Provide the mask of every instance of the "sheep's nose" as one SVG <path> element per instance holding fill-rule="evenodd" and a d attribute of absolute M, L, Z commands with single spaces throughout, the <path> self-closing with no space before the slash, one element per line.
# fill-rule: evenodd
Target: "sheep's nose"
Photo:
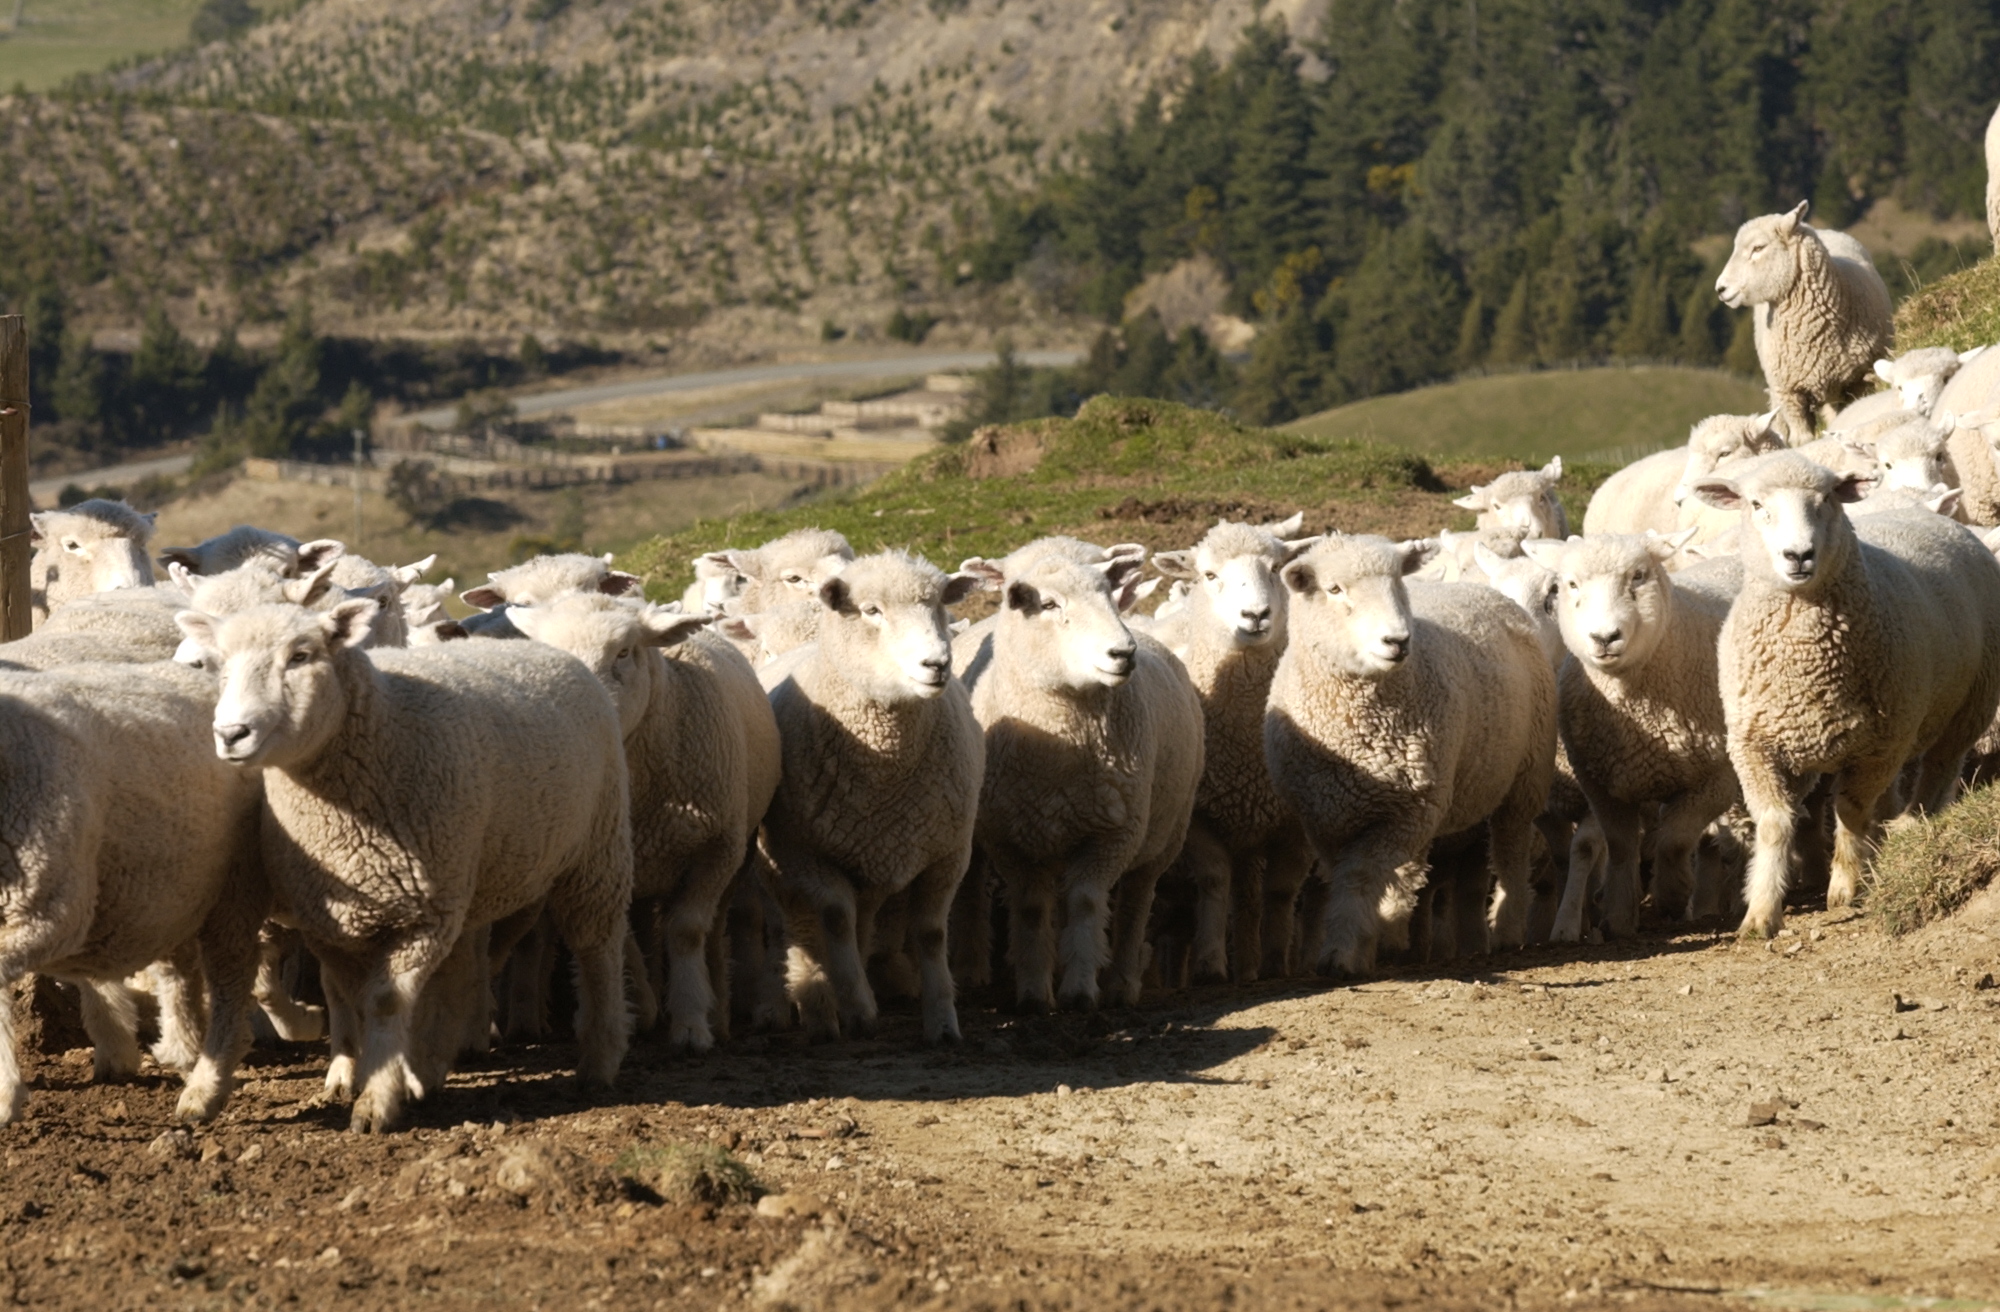
<path fill-rule="evenodd" d="M 1115 666 L 1128 667 L 1133 663 L 1136 655 L 1136 643 L 1129 642 L 1124 644 L 1108 648 L 1106 653 L 1109 661 Z"/>
<path fill-rule="evenodd" d="M 1622 630 L 1614 629 L 1606 632 L 1592 633 L 1588 636 L 1599 651 L 1607 650 L 1622 639 Z"/>
<path fill-rule="evenodd" d="M 925 670 L 940 673 L 947 671 L 950 666 L 950 659 L 948 655 L 933 655 L 923 659 L 920 664 Z"/>
<path fill-rule="evenodd" d="M 1400 634 L 1384 634 L 1380 641 L 1386 655 L 1392 662 L 1399 662 L 1407 656 L 1410 641 L 1407 633 Z"/>
<path fill-rule="evenodd" d="M 1786 549 L 1781 552 L 1784 559 L 1794 572 L 1801 572 L 1811 567 L 1815 558 L 1815 550 L 1810 547 L 1802 549 Z"/>
<path fill-rule="evenodd" d="M 249 737 L 252 731 L 249 726 L 240 724 L 214 726 L 215 738 L 225 747 L 234 747 Z"/>
<path fill-rule="evenodd" d="M 1254 625 L 1261 625 L 1269 622 L 1272 615 L 1272 609 L 1268 605 L 1262 608 L 1254 610 L 1244 608 L 1240 613 L 1242 618 Z"/>

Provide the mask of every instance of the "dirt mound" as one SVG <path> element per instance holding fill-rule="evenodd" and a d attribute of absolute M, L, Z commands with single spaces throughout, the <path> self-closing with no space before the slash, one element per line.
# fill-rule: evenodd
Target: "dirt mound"
<path fill-rule="evenodd" d="M 965 443 L 962 469 L 964 476 L 974 480 L 1017 476 L 1031 472 L 1038 466 L 1047 449 L 1048 428 L 1044 425 L 991 425 L 977 429 Z"/>

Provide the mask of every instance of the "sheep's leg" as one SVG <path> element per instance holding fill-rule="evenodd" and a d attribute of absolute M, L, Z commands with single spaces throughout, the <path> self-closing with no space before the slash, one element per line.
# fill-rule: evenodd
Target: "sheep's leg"
<path fill-rule="evenodd" d="M 792 1023 L 792 1009 L 786 991 L 786 974 L 790 945 L 787 938 L 786 920 L 774 897 L 759 878 L 754 892 L 761 924 L 757 950 L 751 958 L 755 988 L 751 1019 L 754 1028 L 766 1030 L 785 1029 Z"/>
<path fill-rule="evenodd" d="M 1260 977 L 1285 978 L 1293 974 L 1297 958 L 1293 946 L 1301 890 L 1312 867 L 1311 851 L 1297 822 L 1289 819 L 1265 843 L 1260 939 L 1262 954 Z"/>
<path fill-rule="evenodd" d="M 1655 912 L 1667 919 L 1678 920 L 1698 914 L 1696 903 L 1698 898 L 1696 859 L 1706 829 L 1735 801 L 1738 790 L 1732 774 L 1722 773 L 1705 788 L 1676 797 L 1662 806 L 1656 829 L 1653 898 Z"/>
<path fill-rule="evenodd" d="M 348 1100 L 356 1090 L 355 1072 L 361 1049 L 362 1027 L 359 1006 L 366 972 L 344 954 L 328 951 L 319 953 L 322 984 L 328 1006 L 330 1058 L 322 1096 L 329 1100 Z"/>
<path fill-rule="evenodd" d="M 1535 816 L 1540 810 L 1539 804 L 1531 809 L 1525 806 L 1498 812 L 1489 822 L 1487 863 L 1479 869 L 1491 871 L 1493 887 L 1487 924 L 1490 946 L 1495 952 L 1522 948 L 1528 940 L 1529 916 L 1532 893 L 1530 883 Z"/>
<path fill-rule="evenodd" d="M 297 949 L 299 944 L 296 934 L 268 921 L 260 930 L 258 968 L 254 988 L 258 1007 L 279 1039 L 297 1043 L 312 1042 L 325 1037 L 327 1020 L 323 1009 L 301 1005 L 292 995 L 283 978 L 283 961 L 288 952 Z"/>
<path fill-rule="evenodd" d="M 1233 978 L 1240 983 L 1253 982 L 1261 977 L 1265 953 L 1263 939 L 1267 881 L 1266 852 L 1261 844 L 1233 857 L 1230 870 L 1230 888 L 1232 915 L 1230 953 Z"/>
<path fill-rule="evenodd" d="M 1640 892 L 1640 860 L 1642 820 L 1640 810 L 1628 803 L 1595 792 L 1591 798 L 1592 812 L 1602 832 L 1606 853 L 1602 899 L 1603 927 L 1607 938 L 1628 939 L 1636 933 Z"/>
<path fill-rule="evenodd" d="M 603 851 L 553 884 L 548 904 L 555 927 L 574 959 L 577 1008 L 573 1022 L 578 1052 L 576 1077 L 579 1089 L 587 1092 L 610 1088 L 616 1077 L 630 1041 L 630 1021 L 625 1002 L 623 942 L 629 904 L 629 866 L 613 880 L 604 878 L 618 870 L 617 842 L 608 841 L 609 853 Z"/>
<path fill-rule="evenodd" d="M 924 870 L 908 888 L 907 921 L 919 968 L 924 1039 L 928 1043 L 958 1043 L 962 1038 L 955 1006 L 955 991 L 948 951 L 948 922 L 965 869 L 964 857 L 955 853 Z"/>
<path fill-rule="evenodd" d="M 731 900 L 726 895 L 718 905 L 705 940 L 705 960 L 712 996 L 708 1017 L 714 1039 L 719 1042 L 729 1040 L 732 1028 L 732 992 L 731 957 L 733 942 L 730 933 Z"/>
<path fill-rule="evenodd" d="M 5 1127 L 17 1119 L 25 1107 L 27 1092 L 19 1062 L 14 1022 L 15 985 L 24 975 L 20 972 L 8 971 L 0 974 L 0 1127 Z"/>
<path fill-rule="evenodd" d="M 96 980 L 74 977 L 69 980 L 78 986 L 81 994 L 83 1024 L 93 1043 L 93 1080 L 97 1082 L 121 1082 L 133 1078 L 140 1068 L 141 1050 L 137 1038 L 138 1012 L 132 991 L 119 980 Z"/>
<path fill-rule="evenodd" d="M 1100 844 L 1092 843 L 1070 862 L 1060 882 L 1060 901 L 1065 920 L 1058 937 L 1056 966 L 1058 970 L 1057 1005 L 1065 1009 L 1094 1011 L 1100 996 L 1099 976 L 1110 960 L 1110 894 L 1121 872 L 1108 866 Z M 1159 873 L 1156 869 L 1145 883 L 1144 894 L 1147 911 Z"/>
<path fill-rule="evenodd" d="M 728 901 L 727 920 L 727 941 L 731 976 L 741 978 L 748 987 L 728 1000 L 736 1013 L 732 1018 L 753 1030 L 761 1028 L 757 1010 L 760 1003 L 768 935 L 763 901 L 754 876 L 747 866 L 736 875 Z"/>
<path fill-rule="evenodd" d="M 418 1082 L 410 1065 L 412 1033 L 416 1010 L 427 981 L 449 954 L 458 937 L 453 926 L 439 934 L 410 938 L 394 946 L 367 974 L 358 993 L 361 1030 L 361 1051 L 355 1066 L 356 1094 L 348 1128 L 356 1133 L 381 1133 L 395 1129 L 401 1120 L 406 1093 L 428 1094 L 429 1089 Z"/>
<path fill-rule="evenodd" d="M 1602 886 L 1607 877 L 1608 854 L 1602 826 L 1594 812 L 1576 826 L 1568 857 L 1565 884 L 1550 936 L 1552 942 L 1580 942 L 1583 936 L 1584 912 L 1593 878 Z"/>
<path fill-rule="evenodd" d="M 880 1011 L 865 966 L 872 942 L 874 923 L 883 899 L 871 890 L 858 888 L 843 876 L 837 885 L 846 895 L 829 906 L 822 904 L 821 912 L 828 945 L 827 970 L 835 991 L 843 1032 L 858 1036 L 873 1034 Z"/>
<path fill-rule="evenodd" d="M 491 1050 L 494 1001 L 491 989 L 492 924 L 481 926 L 469 935 L 472 941 L 468 970 L 470 976 L 461 984 L 462 1000 L 451 1028 L 449 1058 L 454 1066 L 461 1057 L 486 1053 Z"/>
<path fill-rule="evenodd" d="M 148 973 L 157 1007 L 159 1035 L 150 1052 L 160 1066 L 184 1073 L 191 1070 L 199 1058 L 203 1028 L 203 976 L 199 941 L 191 940 L 178 948 L 170 957 L 149 965 Z"/>
<path fill-rule="evenodd" d="M 176 1105 L 176 1116 L 182 1120 L 209 1121 L 224 1108 L 234 1088 L 237 1070 L 252 1044 L 251 1016 L 256 1009 L 255 986 L 261 958 L 259 932 L 269 910 L 269 896 L 260 872 L 253 877 L 241 874 L 207 916 L 197 938 L 199 976 L 207 985 L 207 1014 L 201 1032 L 201 1046 Z M 162 1016 L 168 1005 L 162 998 Z"/>
<path fill-rule="evenodd" d="M 993 885 L 990 868 L 983 854 L 975 849 L 970 868 L 959 884 L 951 910 L 950 943 L 952 971 L 957 983 L 968 988 L 984 988 L 992 983 Z"/>
<path fill-rule="evenodd" d="M 1322 956 L 1325 937 L 1326 913 L 1331 891 L 1323 864 L 1319 862 L 1309 845 L 1307 851 L 1308 876 L 1299 893 L 1291 956 L 1301 969 L 1315 969 Z"/>
<path fill-rule="evenodd" d="M 1816 430 L 1814 415 L 1817 400 L 1808 393 L 1792 390 L 1773 390 L 1770 394 L 1771 407 L 1778 412 L 1777 427 L 1786 435 L 1787 446 L 1798 446 L 1812 441 Z"/>
<path fill-rule="evenodd" d="M 1444 960 L 1455 954 L 1455 922 L 1442 912 L 1440 903 L 1449 901 L 1449 886 L 1433 878 L 1419 893 L 1416 906 L 1410 918 L 1408 951 L 1410 963 L 1419 965 Z"/>
<path fill-rule="evenodd" d="M 1160 860 L 1125 875 L 1117 884 L 1117 898 L 1111 946 L 1109 987 L 1114 1000 L 1124 1006 L 1137 1006 L 1141 998 L 1147 955 L 1146 927 L 1149 920 L 1156 887 L 1170 860 Z"/>
<path fill-rule="evenodd" d="M 1746 914 L 1738 933 L 1747 938 L 1773 937 L 1782 925 L 1794 841 L 1798 830 L 1797 803 L 1804 781 L 1763 760 L 1746 755 L 1738 756 L 1735 762 L 1745 804 L 1756 825 L 1756 846 L 1746 878 Z"/>
<path fill-rule="evenodd" d="M 1828 909 L 1850 905 L 1860 884 L 1867 861 L 1872 857 L 1876 825 L 1876 807 L 1881 795 L 1894 779 L 1900 763 L 1893 760 L 1857 763 L 1839 775 L 1834 796 L 1836 827 L 1835 848 L 1827 895 Z"/>
<path fill-rule="evenodd" d="M 1055 885 L 1052 876 L 1026 862 L 1017 863 L 1011 854 L 1004 858 L 996 854 L 992 857 L 1005 885 L 1009 916 L 1008 956 L 1013 973 L 1017 1006 L 1024 1010 L 1050 1011 L 1055 1004 L 1054 979 L 1056 952 L 1055 907 Z"/>
<path fill-rule="evenodd" d="M 1456 956 L 1466 958 L 1484 955 L 1497 946 L 1492 927 L 1493 916 L 1503 907 L 1496 901 L 1503 894 L 1489 878 L 1486 852 L 1474 852 L 1455 862 L 1451 882 L 1453 888 L 1452 911 L 1457 923 L 1455 938 Z"/>
<path fill-rule="evenodd" d="M 1177 863 L 1176 882 L 1184 878 L 1193 891 L 1193 925 L 1189 967 L 1190 984 L 1221 983 L 1229 978 L 1229 941 L 1232 893 L 1240 899 L 1241 890 L 1232 888 L 1231 856 L 1210 829 L 1198 819 L 1191 823 Z"/>
<path fill-rule="evenodd" d="M 1409 861 L 1412 847 L 1422 851 L 1423 843 L 1412 844 L 1403 831 L 1378 829 L 1356 835 L 1342 845 L 1313 836 L 1313 846 L 1327 870 L 1328 895 L 1322 918 L 1323 932 L 1315 967 L 1322 974 L 1361 975 L 1374 969 L 1377 947 L 1382 935 L 1384 905 L 1400 901 L 1399 870 L 1413 863 L 1420 870 L 1423 864 Z M 1407 893 L 1410 905 L 1401 912 L 1405 920 L 1414 908 L 1415 896 L 1423 886 L 1419 883 Z"/>
<path fill-rule="evenodd" d="M 636 930 L 628 924 L 621 940 L 622 962 L 630 998 L 635 1032 L 648 1033 L 656 1026 L 659 1014 L 659 1000 L 652 983 L 650 967 Z"/>
<path fill-rule="evenodd" d="M 553 968 L 553 944 L 550 924 L 539 916 L 529 926 L 508 956 L 507 1013 L 504 1036 L 511 1041 L 540 1042 L 548 1036 L 549 981 Z"/>
<path fill-rule="evenodd" d="M 911 948 L 907 895 L 900 891 L 884 901 L 875 916 L 872 935 L 868 936 L 863 955 L 870 969 L 871 985 L 879 995 L 904 1000 L 918 1000 L 921 996 L 921 974 Z"/>
<path fill-rule="evenodd" d="M 667 971 L 666 1003 L 669 1045 L 682 1050 L 707 1051 L 715 1045 L 715 1034 L 710 1022 L 717 1009 L 718 986 L 710 959 L 710 934 L 727 903 L 733 877 L 741 866 L 745 842 L 740 834 L 715 836 L 689 859 L 682 879 L 664 907 L 665 952 Z"/>

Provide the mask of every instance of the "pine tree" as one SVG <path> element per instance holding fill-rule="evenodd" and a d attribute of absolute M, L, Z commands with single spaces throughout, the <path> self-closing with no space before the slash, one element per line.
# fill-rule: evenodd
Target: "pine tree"
<path fill-rule="evenodd" d="M 1486 306 L 1482 296 L 1475 292 L 1468 302 L 1461 320 L 1453 362 L 1455 369 L 1462 372 L 1474 369 L 1484 362 L 1487 352 Z"/>
<path fill-rule="evenodd" d="M 1735 312 L 1731 339 L 1723 360 L 1724 368 L 1747 377 L 1762 378 L 1763 372 L 1755 345 L 1753 316 L 1757 312 L 1753 309 Z"/>
<path fill-rule="evenodd" d="M 1680 327 L 1675 350 L 1675 358 L 1686 365 L 1711 366 L 1719 362 L 1720 352 L 1716 338 L 1716 323 L 1721 306 L 1710 281 L 1705 278 L 1696 281 L 1682 306 Z"/>
<path fill-rule="evenodd" d="M 130 385 L 134 410 L 134 435 L 142 441 L 164 441 L 195 419 L 206 394 L 206 360 L 198 348 L 181 334 L 161 308 L 156 307 L 147 315 L 140 343 L 131 363 Z"/>
<path fill-rule="evenodd" d="M 1489 357 L 1494 365 L 1516 366 L 1533 362 L 1535 351 L 1530 315 L 1529 275 L 1522 273 L 1496 317 Z"/>
<path fill-rule="evenodd" d="M 1302 303 L 1294 303 L 1277 322 L 1269 325 L 1258 336 L 1236 394 L 1236 408 L 1241 418 L 1253 424 L 1277 424 L 1316 410 L 1333 400 L 1327 386 L 1331 363 L 1313 317 Z"/>
<path fill-rule="evenodd" d="M 103 423 L 109 412 L 109 376 L 103 356 L 95 350 L 88 333 L 80 329 L 72 329 L 63 336 L 60 359 L 50 391 L 56 418 L 63 421 L 90 424 Z"/>
<path fill-rule="evenodd" d="M 320 393 L 322 346 L 312 329 L 309 315 L 303 306 L 288 319 L 273 359 L 264 369 L 248 399 L 237 432 L 245 453 L 253 456 L 282 457 L 291 454 L 294 446 L 308 440 L 314 423 L 326 409 Z"/>
<path fill-rule="evenodd" d="M 1230 252 L 1244 286 L 1263 286 L 1285 255 L 1302 243 L 1311 223 L 1304 193 L 1310 110 L 1297 72 L 1297 59 L 1284 50 L 1282 30 L 1257 28 L 1237 62 L 1262 75 L 1235 130 L 1231 173 L 1225 195 L 1230 211 Z M 1275 55 L 1253 62 L 1248 58 L 1261 32 L 1265 41 L 1279 42 Z"/>
<path fill-rule="evenodd" d="M 1627 316 L 1614 342 L 1613 349 L 1617 356 L 1630 360 L 1664 360 L 1672 354 L 1674 342 L 1666 282 L 1655 269 L 1649 267 L 1641 270 L 1635 280 L 1628 304 Z"/>

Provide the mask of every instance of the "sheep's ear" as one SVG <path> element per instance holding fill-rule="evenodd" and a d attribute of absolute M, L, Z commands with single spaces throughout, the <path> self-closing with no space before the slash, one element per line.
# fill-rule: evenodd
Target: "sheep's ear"
<path fill-rule="evenodd" d="M 1402 571 L 1404 575 L 1413 574 L 1439 556 L 1440 545 L 1436 539 L 1414 539 L 1399 544 L 1402 555 Z"/>
<path fill-rule="evenodd" d="M 1308 595 L 1317 590 L 1317 578 L 1316 571 L 1310 563 L 1302 560 L 1296 560 L 1284 566 L 1280 576 L 1286 587 L 1297 594 Z"/>
<path fill-rule="evenodd" d="M 1006 589 L 1006 604 L 1009 608 L 1031 616 L 1038 612 L 1041 605 L 1041 598 L 1037 589 L 1025 582 L 1016 582 Z"/>
<path fill-rule="evenodd" d="M 712 553 L 710 559 L 714 560 L 717 556 L 738 574 L 746 578 L 760 578 L 761 559 L 755 550 L 737 550 L 733 549 L 719 553 Z"/>
<path fill-rule="evenodd" d="M 433 554 L 410 564 L 393 568 L 389 571 L 405 587 L 419 582 L 424 574 L 436 564 L 437 556 Z"/>
<path fill-rule="evenodd" d="M 1302 538 L 1285 540 L 1282 544 L 1283 548 L 1282 560 L 1288 562 L 1295 559 L 1324 539 L 1322 534 Z"/>
<path fill-rule="evenodd" d="M 852 555 L 834 552 L 823 555 L 814 564 L 814 573 L 825 572 L 829 578 L 843 571 L 845 567 L 853 561 Z"/>
<path fill-rule="evenodd" d="M 1693 495 L 1703 503 L 1714 508 L 1727 511 L 1738 511 L 1744 502 L 1738 484 L 1731 480 L 1710 478 L 1696 484 L 1692 490 Z"/>
<path fill-rule="evenodd" d="M 1958 358 L 1961 366 L 1970 363 L 1987 349 L 1987 345 L 1983 344 L 1958 354 Z"/>
<path fill-rule="evenodd" d="M 1105 549 L 1108 560 L 1129 559 L 1144 562 L 1149 550 L 1144 544 L 1127 542 L 1128 543 L 1117 543 Z"/>
<path fill-rule="evenodd" d="M 1264 530 L 1281 539 L 1287 539 L 1301 530 L 1304 522 L 1304 512 L 1300 511 L 1283 520 L 1264 526 Z"/>
<path fill-rule="evenodd" d="M 540 641 L 539 627 L 545 617 L 530 606 L 510 606 L 507 610 L 507 619 L 519 633 L 532 640 Z"/>
<path fill-rule="evenodd" d="M 1561 556 L 1566 545 L 1563 541 L 1552 539 L 1531 539 L 1522 541 L 1523 554 L 1542 568 L 1552 571 L 1558 570 Z"/>
<path fill-rule="evenodd" d="M 729 575 L 740 575 L 740 571 L 731 559 L 731 553 L 724 551 L 706 553 L 695 558 L 691 563 L 698 570 L 705 565 L 718 572 L 725 572 Z"/>
<path fill-rule="evenodd" d="M 598 581 L 596 590 L 601 594 L 613 596 L 623 596 L 640 589 L 643 584 L 642 576 L 622 571 L 610 570 Z"/>
<path fill-rule="evenodd" d="M 1780 231 L 1787 235 L 1794 233 L 1810 211 L 1810 200 L 1802 200 L 1791 210 L 1780 217 Z"/>
<path fill-rule="evenodd" d="M 1170 578 L 1192 580 L 1198 577 L 1191 550 L 1158 552 L 1152 556 L 1152 565 L 1158 573 Z"/>
<path fill-rule="evenodd" d="M 46 539 L 48 532 L 46 525 L 46 518 L 47 512 L 31 512 L 30 516 L 31 538 L 31 545 L 39 545 Z"/>
<path fill-rule="evenodd" d="M 955 637 L 968 631 L 971 626 L 971 620 L 964 618 L 959 618 L 949 622 L 947 626 L 949 632 Z"/>
<path fill-rule="evenodd" d="M 289 601 L 302 606 L 312 606 L 324 597 L 332 585 L 331 578 L 336 562 L 329 560 L 304 579 L 288 580 L 281 588 L 281 594 Z M 372 595 L 358 592 L 354 595 Z"/>
<path fill-rule="evenodd" d="M 166 571 L 172 584 L 184 591 L 192 593 L 197 576 L 178 558 L 166 564 Z"/>
<path fill-rule="evenodd" d="M 1158 586 L 1160 579 L 1156 577 L 1142 581 L 1137 570 L 1127 575 L 1114 591 L 1114 608 L 1121 614 L 1129 612 Z"/>
<path fill-rule="evenodd" d="M 1955 488 L 1940 488 L 1935 486 L 1932 492 L 1923 503 L 1935 513 L 1948 518 L 1955 517 L 1962 498 L 1962 490 Z"/>
<path fill-rule="evenodd" d="M 999 564 L 981 557 L 971 557 L 961 562 L 958 573 L 977 577 L 983 590 L 998 591 L 1004 586 L 1003 569 Z"/>
<path fill-rule="evenodd" d="M 161 567 L 170 571 L 176 564 L 191 574 L 199 573 L 200 557 L 193 548 L 168 548 L 156 558 Z"/>
<path fill-rule="evenodd" d="M 149 529 L 156 526 L 158 511 L 152 512 L 145 512 L 140 516 L 145 522 Z"/>
<path fill-rule="evenodd" d="M 1560 481 L 1563 471 L 1563 466 L 1561 456 L 1557 455 L 1541 469 L 1540 473 L 1551 482 Z"/>
<path fill-rule="evenodd" d="M 1654 557 L 1663 562 L 1671 560 L 1687 546 L 1698 532 L 1698 527 L 1690 526 L 1668 534 L 1663 534 L 1650 530 L 1646 534 L 1649 550 Z"/>
<path fill-rule="evenodd" d="M 852 599 L 850 586 L 842 577 L 836 576 L 821 585 L 817 594 L 823 605 L 831 611 L 844 614 L 853 613 L 855 609 Z"/>
<path fill-rule="evenodd" d="M 1886 383 L 1894 383 L 1894 377 L 1893 362 L 1886 358 L 1878 358 L 1873 365 L 1873 370 L 1877 377 Z"/>
<path fill-rule="evenodd" d="M 718 619 L 715 625 L 716 630 L 732 641 L 742 643 L 749 643 L 757 641 L 756 616 L 725 616 Z"/>
<path fill-rule="evenodd" d="M 1482 489 L 1475 488 L 1472 492 L 1453 500 L 1452 504 L 1460 508 L 1473 511 L 1480 511 L 1487 508 L 1487 503 Z"/>
<path fill-rule="evenodd" d="M 346 546 L 342 541 L 331 539 L 321 539 L 303 543 L 298 547 L 295 559 L 295 575 L 302 576 L 311 573 L 346 554 Z"/>
<path fill-rule="evenodd" d="M 448 577 L 440 583 L 436 585 L 440 594 L 449 594 L 455 589 L 455 578 Z"/>
<path fill-rule="evenodd" d="M 206 613 L 190 609 L 176 612 L 175 623 L 186 639 L 200 647 L 205 652 L 215 650 L 215 619 Z"/>
<path fill-rule="evenodd" d="M 1836 499 L 1844 503 L 1853 503 L 1863 500 L 1876 489 L 1880 481 L 1878 476 L 1853 473 L 1844 476 L 1836 486 L 1834 492 Z"/>
<path fill-rule="evenodd" d="M 460 600 L 467 605 L 483 611 L 489 611 L 505 604 L 506 598 L 500 590 L 489 583 L 466 591 L 460 595 Z"/>
<path fill-rule="evenodd" d="M 989 586 L 987 578 L 982 574 L 971 572 L 960 572 L 947 576 L 942 594 L 942 604 L 946 606 L 955 605 Z"/>
<path fill-rule="evenodd" d="M 614 559 L 614 553 L 607 551 L 601 557 L 602 562 L 609 567 L 612 564 Z"/>
<path fill-rule="evenodd" d="M 1144 568 L 1143 556 L 1115 555 L 1093 567 L 1104 576 L 1115 593 L 1121 589 Z"/>
<path fill-rule="evenodd" d="M 379 603 L 375 598 L 358 597 L 339 602 L 321 616 L 321 626 L 329 647 L 334 649 L 358 647 L 365 642 L 379 613 Z"/>
<path fill-rule="evenodd" d="M 664 648 L 675 646 L 693 637 L 699 630 L 708 626 L 713 617 L 685 615 L 670 611 L 663 607 L 648 607 L 641 615 L 641 624 L 647 644 Z"/>
<path fill-rule="evenodd" d="M 445 620 L 431 627 L 436 640 L 440 642 L 469 639 L 471 635 L 457 620 Z"/>

